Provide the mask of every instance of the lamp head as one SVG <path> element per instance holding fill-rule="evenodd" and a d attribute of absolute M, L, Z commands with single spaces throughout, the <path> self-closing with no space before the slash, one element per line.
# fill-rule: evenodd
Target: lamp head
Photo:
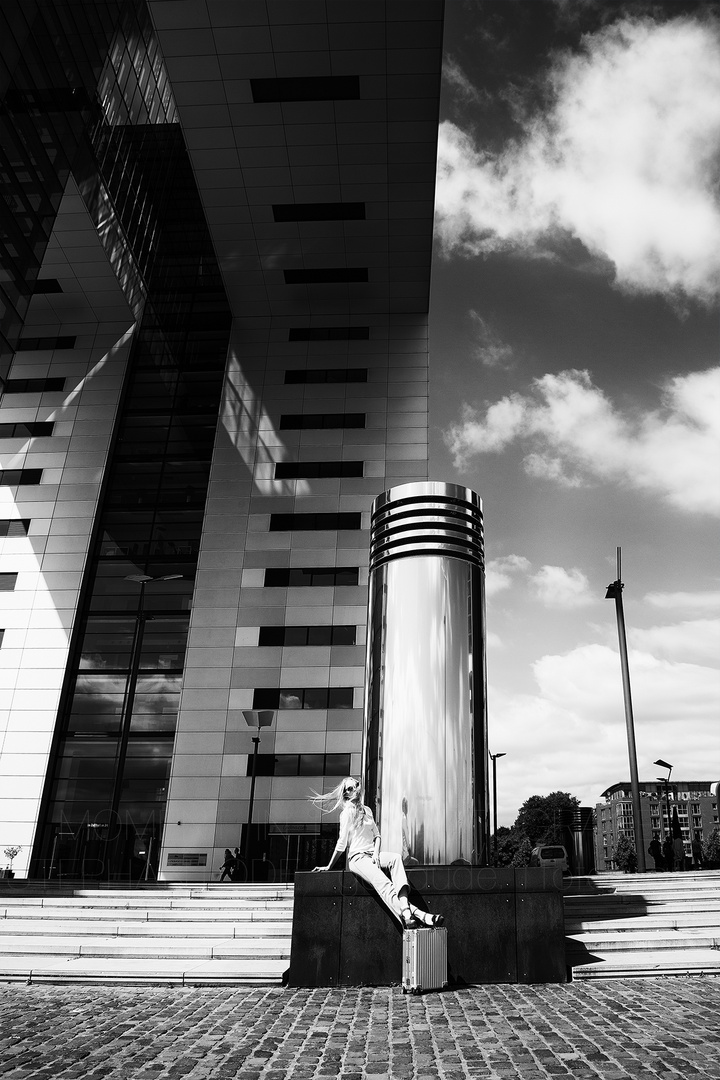
<path fill-rule="evenodd" d="M 605 599 L 616 599 L 620 597 L 624 587 L 623 583 L 619 581 L 615 581 L 607 586 L 607 589 Z"/>
<path fill-rule="evenodd" d="M 275 710 L 243 710 L 243 716 L 248 726 L 258 729 L 271 726 L 275 716 Z"/>
<path fill-rule="evenodd" d="M 674 766 L 661 759 L 656 759 L 653 763 L 659 766 L 667 769 L 671 771 Z"/>

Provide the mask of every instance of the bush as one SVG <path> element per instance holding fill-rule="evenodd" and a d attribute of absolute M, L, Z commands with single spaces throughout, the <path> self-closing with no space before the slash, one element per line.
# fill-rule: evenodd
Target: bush
<path fill-rule="evenodd" d="M 637 871 L 637 856 L 635 848 L 630 839 L 625 835 L 621 835 L 618 840 L 615 851 L 615 861 L 619 869 L 626 873 L 631 873 Z"/>
<path fill-rule="evenodd" d="M 715 828 L 708 838 L 703 844 L 703 861 L 706 868 L 720 867 L 720 829 Z"/>

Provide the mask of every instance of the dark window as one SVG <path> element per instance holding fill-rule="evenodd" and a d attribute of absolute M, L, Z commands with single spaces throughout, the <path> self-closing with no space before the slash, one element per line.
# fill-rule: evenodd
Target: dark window
<path fill-rule="evenodd" d="M 316 341 L 339 340 L 369 340 L 369 326 L 355 326 L 347 327 L 339 326 L 337 327 L 296 327 L 288 329 L 288 341 Z"/>
<path fill-rule="evenodd" d="M 51 436 L 53 432 L 54 422 L 18 422 L 16 423 L 0 423 L 0 438 L 27 437 Z"/>
<path fill-rule="evenodd" d="M 312 709 L 348 709 L 353 707 L 353 687 L 335 687 L 327 688 L 318 687 L 314 688 L 258 688 L 254 690 L 253 709 L 274 709 L 289 710 Z"/>
<path fill-rule="evenodd" d="M 356 639 L 356 625 L 323 625 L 321 626 L 268 626 L 260 627 L 258 645 L 263 646 L 319 646 L 342 645 L 355 645 Z"/>
<path fill-rule="evenodd" d="M 64 390 L 65 386 L 65 378 L 60 378 L 14 379 L 10 378 L 5 383 L 3 389 L 3 393 L 7 394 L 37 392 L 51 392 Z"/>
<path fill-rule="evenodd" d="M 307 203 L 273 204 L 273 214 L 275 222 L 292 222 L 334 220 L 365 220 L 365 204 L 361 202 L 330 202 L 326 203 Z"/>
<path fill-rule="evenodd" d="M 47 350 L 74 349 L 77 336 L 58 336 L 56 337 L 31 337 L 21 338 L 18 343 L 16 351 L 20 352 L 24 351 Z"/>
<path fill-rule="evenodd" d="M 360 97 L 359 78 L 356 74 L 347 76 L 317 76 L 274 78 L 256 78 L 250 79 L 253 102 L 259 103 L 289 101 L 356 100 Z"/>
<path fill-rule="evenodd" d="M 265 570 L 264 587 L 308 587 L 357 586 L 359 574 L 358 568 L 348 567 L 312 567 L 308 568 L 269 568 Z"/>
<path fill-rule="evenodd" d="M 0 646 L 1 648 L 3 642 L 5 631 L 5 629 L 0 629 Z"/>
<path fill-rule="evenodd" d="M 43 469 L 7 469 L 5 470 L 0 470 L 0 486 L 31 485 L 40 485 Z"/>
<path fill-rule="evenodd" d="M 324 462 L 284 462 L 275 464 L 275 479 L 314 478 L 363 477 L 363 461 L 326 461 Z"/>
<path fill-rule="evenodd" d="M 285 384 L 314 383 L 367 383 L 368 370 L 364 368 L 338 368 L 336 369 L 308 369 L 286 370 L 285 375 Z"/>
<path fill-rule="evenodd" d="M 343 513 L 287 513 L 270 515 L 270 531 L 302 531 L 325 530 L 356 530 L 361 528 L 361 514 L 354 512 L 347 512 Z"/>
<path fill-rule="evenodd" d="M 0 592 L 13 591 L 16 585 L 18 574 L 16 573 L 0 573 Z"/>
<path fill-rule="evenodd" d="M 13 537 L 24 536 L 28 534 L 31 519 L 5 519 L 0 521 L 0 538 L 7 537 Z"/>
<path fill-rule="evenodd" d="M 350 773 L 351 754 L 300 755 L 296 754 L 277 755 L 257 754 L 255 776 L 296 776 L 301 775 L 346 776 Z M 252 775 L 253 767 L 252 758 L 248 756 L 247 775 Z"/>
<path fill-rule="evenodd" d="M 355 428 L 364 428 L 366 418 L 364 413 L 321 413 L 317 414 L 306 413 L 302 414 L 283 414 L 280 418 L 280 429 L 290 430 L 295 429 L 305 430 L 320 429 Z"/>
<path fill-rule="evenodd" d="M 33 288 L 33 293 L 37 295 L 44 294 L 55 294 L 64 292 L 58 280 L 54 278 L 37 279 Z"/>
<path fill-rule="evenodd" d="M 285 281 L 287 285 L 322 283 L 337 284 L 358 282 L 364 283 L 368 282 L 368 269 L 364 267 L 320 267 L 305 269 L 287 269 L 283 271 Z"/>

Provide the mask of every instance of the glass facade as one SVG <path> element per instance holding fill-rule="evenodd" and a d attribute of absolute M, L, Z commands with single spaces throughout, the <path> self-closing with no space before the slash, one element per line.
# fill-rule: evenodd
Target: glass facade
<path fill-rule="evenodd" d="M 243 713 L 254 706 L 274 711 L 272 728 L 263 732 L 250 842 L 251 857 L 282 875 L 327 859 L 337 829 L 308 802 L 308 792 L 359 770 L 366 628 L 368 513 L 373 497 L 389 486 L 427 475 L 427 322 L 436 141 L 442 2 L 435 0 L 397 15 L 382 3 L 352 12 L 364 33 L 348 35 L 346 6 L 328 5 L 321 58 L 308 20 L 317 5 L 192 4 L 174 0 L 12 0 L 0 6 L 0 174 L 8 197 L 0 208 L 0 375 L 6 387 L 0 407 L 1 554 L 18 588 L 0 601 L 4 637 L 0 666 L 18 671 L 0 687 L 0 830 L 25 850 L 15 869 L 38 876 L 129 881 L 207 876 L 225 847 L 245 846 L 253 744 Z M 422 23 L 422 49 L 404 30 L 413 20 Z"/>

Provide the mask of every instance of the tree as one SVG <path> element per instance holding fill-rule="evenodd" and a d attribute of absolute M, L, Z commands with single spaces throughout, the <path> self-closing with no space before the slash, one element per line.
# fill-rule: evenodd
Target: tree
<path fill-rule="evenodd" d="M 634 873 L 637 869 L 637 856 L 635 848 L 628 836 L 621 834 L 618 839 L 615 851 L 615 861 L 619 869 L 626 873 Z"/>
<path fill-rule="evenodd" d="M 527 865 L 527 861 L 517 862 L 520 850 L 527 843 L 527 839 L 517 833 L 515 829 L 504 826 L 500 826 L 497 831 L 497 866 L 503 867 Z"/>
<path fill-rule="evenodd" d="M 580 806 L 579 799 L 565 792 L 557 791 L 545 796 L 535 795 L 526 800 L 521 806 L 513 827 L 516 832 L 530 841 L 531 847 L 542 844 L 562 842 L 562 828 L 567 822 L 568 812 L 572 813 Z"/>
<path fill-rule="evenodd" d="M 715 828 L 703 845 L 703 861 L 706 868 L 720 867 L 720 829 Z"/>

